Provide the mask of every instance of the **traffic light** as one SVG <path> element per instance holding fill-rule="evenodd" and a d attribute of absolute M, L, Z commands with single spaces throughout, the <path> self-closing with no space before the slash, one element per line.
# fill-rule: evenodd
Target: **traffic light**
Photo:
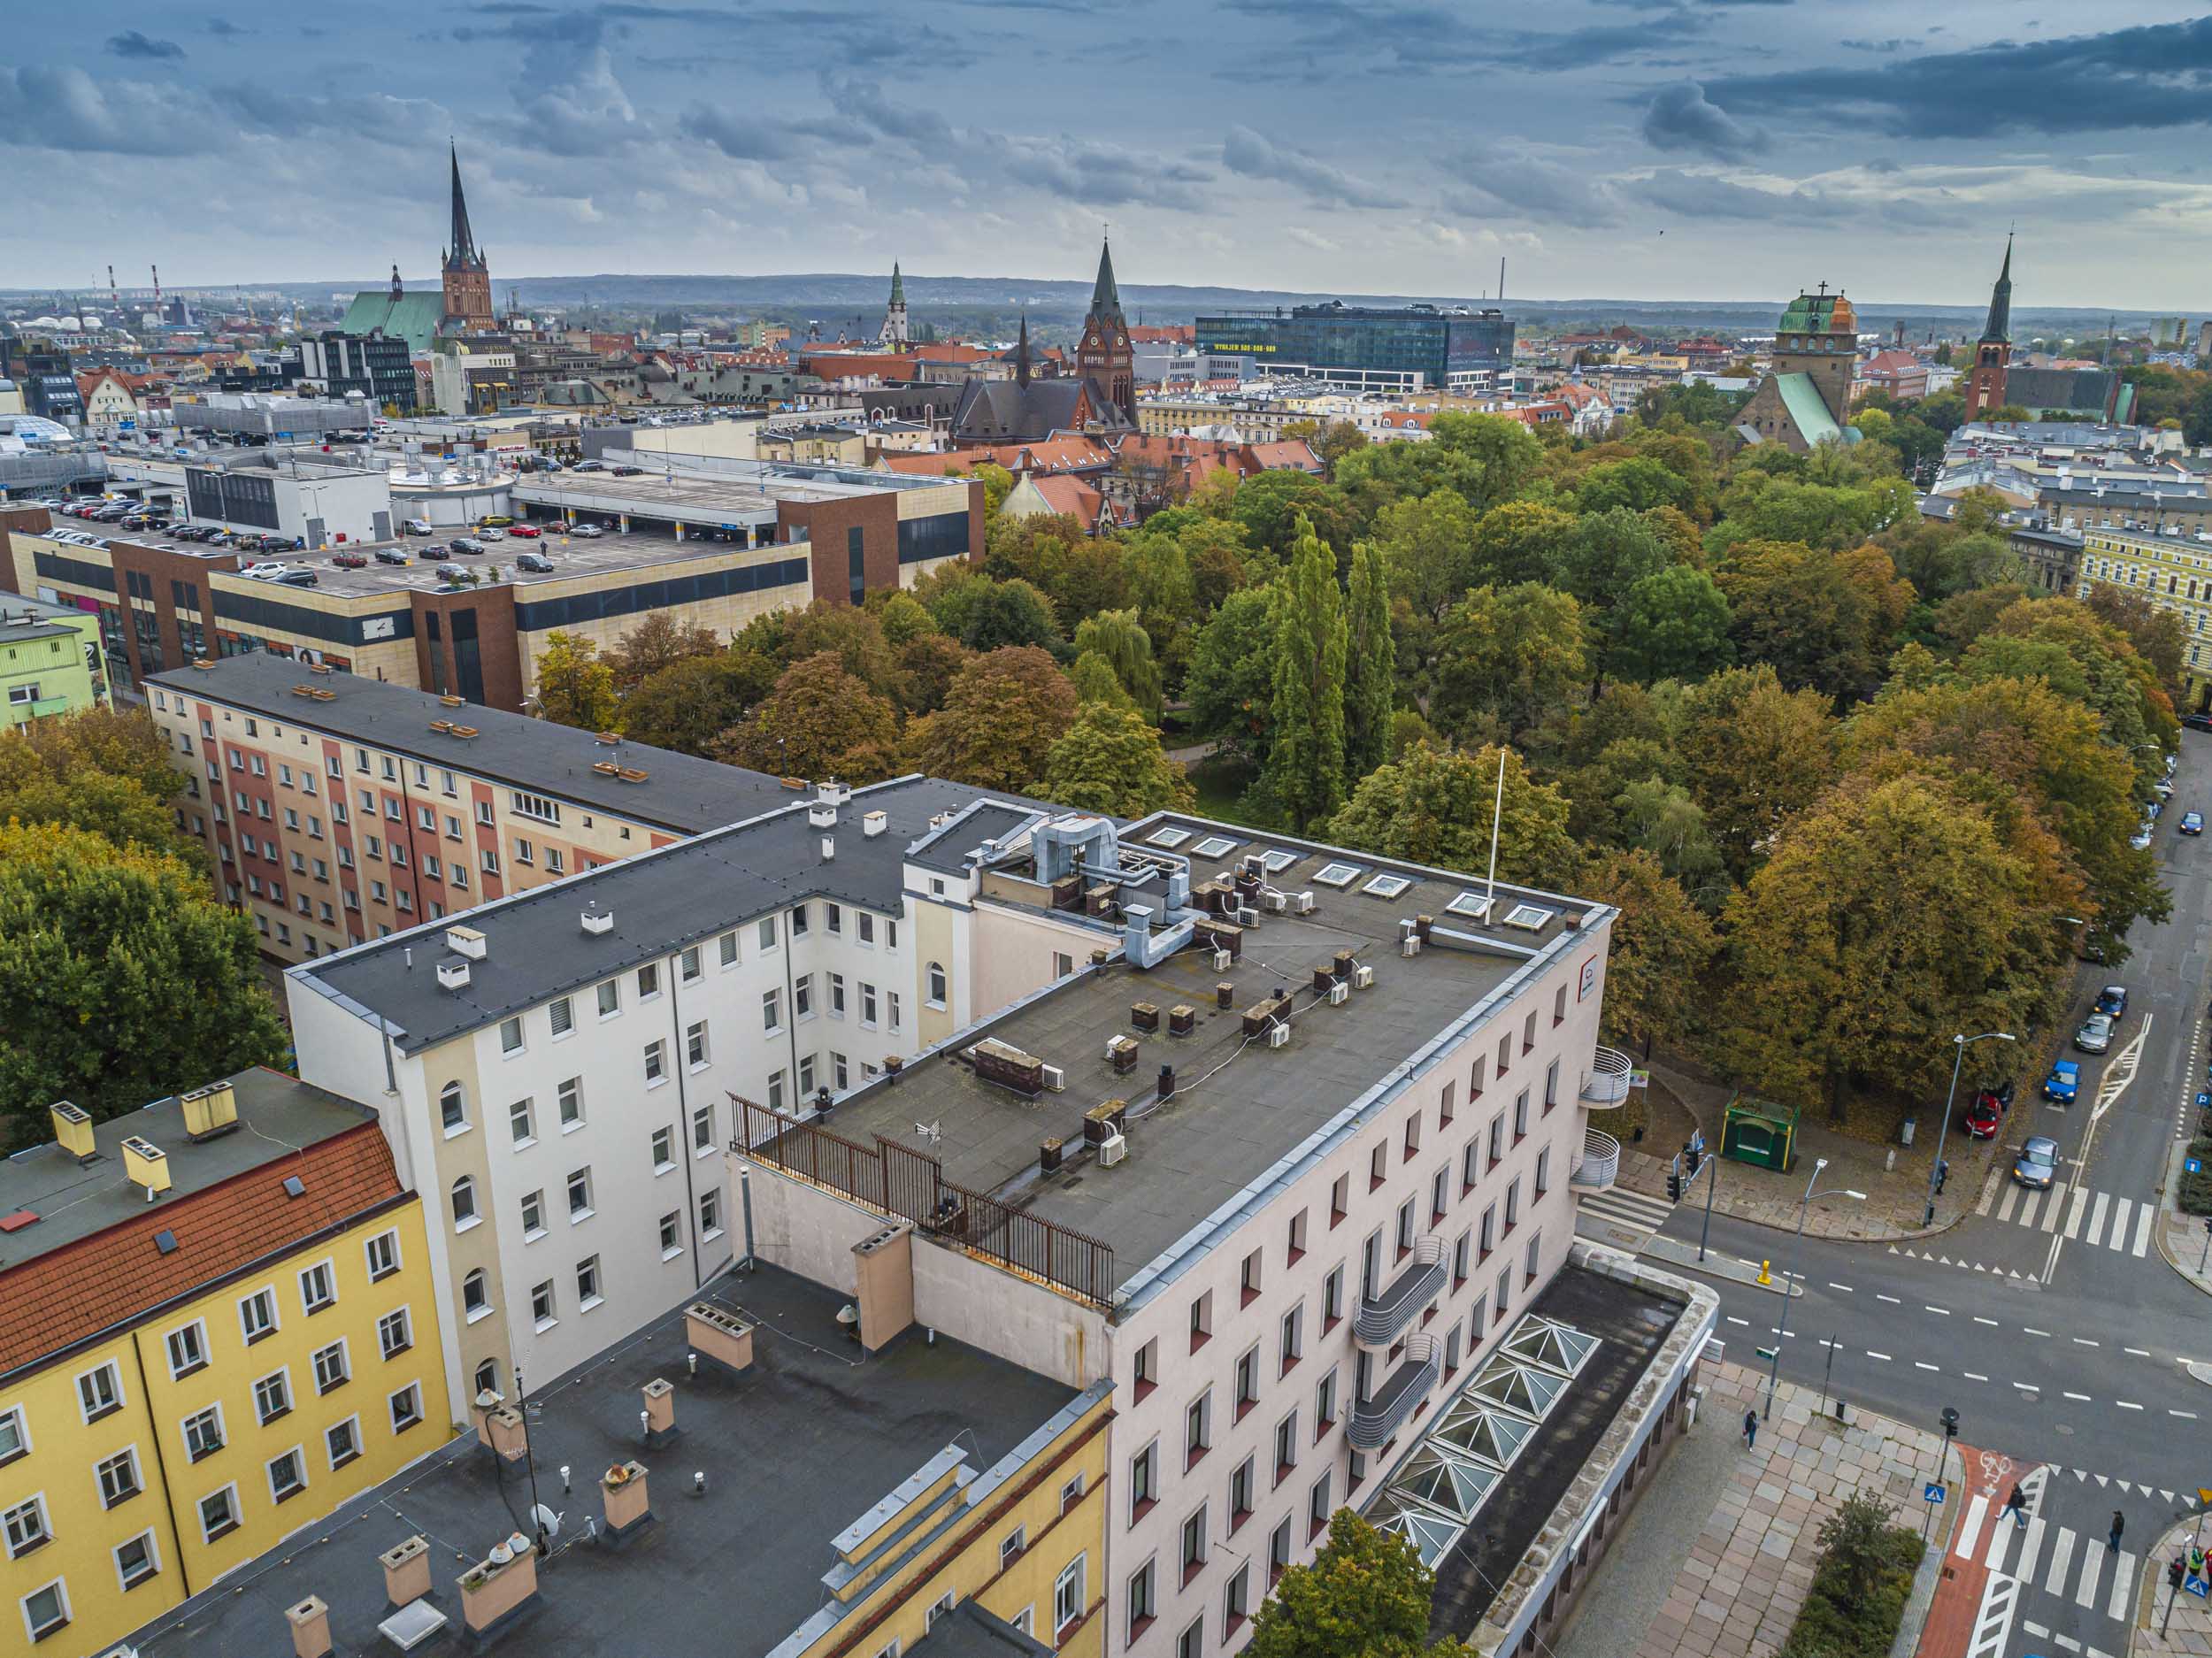
<path fill-rule="evenodd" d="M 1669 1199 L 1671 1202 L 1678 1202 L 1682 1197 L 1683 1186 L 1683 1177 L 1678 1173 L 1670 1172 L 1668 1178 Z"/>

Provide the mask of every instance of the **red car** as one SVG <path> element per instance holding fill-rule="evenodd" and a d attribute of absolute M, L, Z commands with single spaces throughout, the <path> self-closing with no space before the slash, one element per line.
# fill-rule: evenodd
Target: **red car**
<path fill-rule="evenodd" d="M 517 525 L 508 531 L 510 537 L 528 540 L 541 539 L 542 532 L 537 527 L 527 525 Z"/>
<path fill-rule="evenodd" d="M 363 554 L 350 552 L 341 552 L 332 556 L 330 562 L 334 566 L 348 569 L 365 568 L 369 561 Z"/>
<path fill-rule="evenodd" d="M 1963 1121 L 1965 1129 L 1970 1138 L 1990 1140 L 1996 1138 L 2001 1129 L 2011 1091 L 2008 1087 L 2001 1091 L 1980 1090 L 1964 1112 Z"/>

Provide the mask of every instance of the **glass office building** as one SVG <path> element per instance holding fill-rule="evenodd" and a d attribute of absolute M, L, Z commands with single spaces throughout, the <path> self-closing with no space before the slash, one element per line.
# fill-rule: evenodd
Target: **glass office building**
<path fill-rule="evenodd" d="M 1243 372 L 1302 376 L 1363 390 L 1483 392 L 1503 383 L 1510 372 L 1515 336 L 1514 325 L 1500 310 L 1446 310 L 1424 304 L 1402 309 L 1356 307 L 1332 301 L 1328 304 L 1198 317 L 1195 327 L 1197 349 L 1221 372 L 1233 372 L 1230 363 L 1249 365 Z"/>

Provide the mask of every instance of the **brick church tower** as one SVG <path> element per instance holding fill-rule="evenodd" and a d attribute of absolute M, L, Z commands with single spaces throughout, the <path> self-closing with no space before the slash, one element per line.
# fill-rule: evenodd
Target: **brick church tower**
<path fill-rule="evenodd" d="M 1112 268 L 1110 246 L 1103 245 L 1092 300 L 1074 358 L 1077 375 L 1090 378 L 1125 418 L 1134 419 L 1133 352 Z"/>
<path fill-rule="evenodd" d="M 473 242 L 457 162 L 457 150 L 450 153 L 451 169 L 451 242 L 444 253 L 442 267 L 443 307 L 448 319 L 472 328 L 490 328 L 494 323 L 491 288 L 488 263 L 481 249 Z"/>
<path fill-rule="evenodd" d="M 2005 405 L 2011 342 L 2009 338 L 2010 262 L 2012 238 L 2008 235 L 2002 267 L 1994 286 L 1985 330 L 1976 347 L 1974 362 L 1968 376 L 1964 395 L 1964 419 L 1969 422 L 1978 419 L 1985 411 Z"/>

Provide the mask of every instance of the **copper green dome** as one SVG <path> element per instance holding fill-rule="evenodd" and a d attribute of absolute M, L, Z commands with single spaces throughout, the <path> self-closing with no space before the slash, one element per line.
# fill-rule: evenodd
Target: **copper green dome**
<path fill-rule="evenodd" d="M 1857 333 L 1855 311 L 1843 294 L 1800 294 L 1783 313 L 1777 326 L 1777 334 Z"/>

